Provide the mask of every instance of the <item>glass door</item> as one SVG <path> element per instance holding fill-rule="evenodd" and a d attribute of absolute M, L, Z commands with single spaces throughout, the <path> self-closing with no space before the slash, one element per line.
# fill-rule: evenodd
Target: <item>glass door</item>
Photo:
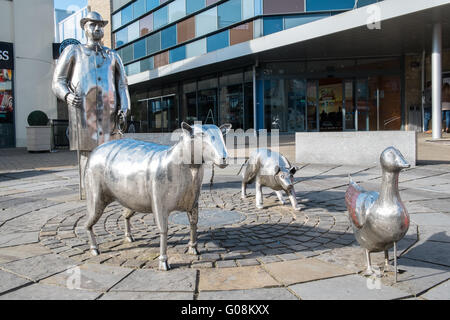
<path fill-rule="evenodd" d="M 318 96 L 318 81 L 314 80 L 307 80 L 307 89 L 306 104 L 307 102 L 306 111 L 306 116 L 307 124 L 306 131 L 318 131 L 318 110 L 317 106 Z"/>
<path fill-rule="evenodd" d="M 14 131 L 13 94 L 12 87 L 13 79 L 12 81 L 13 70 L 9 69 L 0 69 L 0 148 L 9 148 L 14 147 L 15 141 Z"/>
<path fill-rule="evenodd" d="M 304 80 L 296 79 L 289 79 L 287 87 L 288 100 L 287 121 L 287 132 L 294 132 L 305 131 L 306 125 L 306 121 L 305 117 L 306 113 L 306 83 Z"/>
<path fill-rule="evenodd" d="M 343 127 L 342 118 L 342 107 L 343 103 L 342 92 L 342 80 L 335 78 L 330 78 L 328 79 L 323 79 L 319 80 L 319 117 L 320 131 L 342 131 Z"/>
<path fill-rule="evenodd" d="M 343 92 L 344 97 L 343 106 L 343 130 L 351 131 L 356 130 L 356 117 L 357 119 L 356 105 L 354 99 L 354 80 L 344 80 L 343 84 L 344 88 L 343 87 L 344 94 Z"/>

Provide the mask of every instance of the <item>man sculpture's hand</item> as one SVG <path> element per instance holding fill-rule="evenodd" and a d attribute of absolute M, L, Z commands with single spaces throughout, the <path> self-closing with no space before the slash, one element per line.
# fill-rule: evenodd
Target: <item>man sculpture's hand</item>
<path fill-rule="evenodd" d="M 82 102 L 80 97 L 72 93 L 69 93 L 66 98 L 66 103 L 67 101 L 68 105 L 76 108 L 81 108 L 81 104 Z"/>

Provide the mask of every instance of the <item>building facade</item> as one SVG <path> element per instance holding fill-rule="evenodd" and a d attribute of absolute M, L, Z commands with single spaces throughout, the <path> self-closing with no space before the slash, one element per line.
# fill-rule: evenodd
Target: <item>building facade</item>
<path fill-rule="evenodd" d="M 56 100 L 51 90 L 51 85 L 53 70 L 52 46 L 54 38 L 54 25 L 53 0 L 16 0 L 12 1 L 6 0 L 0 0 L 0 52 L 2 52 L 0 60 L 0 148 L 11 147 L 26 147 L 26 131 L 28 114 L 35 110 L 42 110 L 51 118 L 56 119 Z"/>
<path fill-rule="evenodd" d="M 55 23 L 57 24 L 55 37 L 56 43 L 60 43 L 68 39 L 76 39 L 81 43 L 85 43 L 86 39 L 85 34 L 80 25 L 80 20 L 86 16 L 88 12 L 88 8 L 84 7 L 77 11 L 70 14 L 59 21 L 57 20 L 57 16 L 63 16 L 57 8 L 55 11 Z"/>
<path fill-rule="evenodd" d="M 122 57 L 128 73 L 133 104 L 132 114 L 141 132 L 166 132 L 175 129 L 181 121 L 212 123 L 231 122 L 234 128 L 278 129 L 282 132 L 310 131 L 397 130 L 418 127 L 417 114 L 421 112 L 423 82 L 431 78 L 431 69 L 427 63 L 430 59 L 431 35 L 430 25 L 445 22 L 448 16 L 444 14 L 449 8 L 449 1 L 363 0 L 229 0 L 225 1 L 211 0 L 112 0 L 112 44 Z M 450 71 L 446 23 L 443 23 L 443 72 Z"/>

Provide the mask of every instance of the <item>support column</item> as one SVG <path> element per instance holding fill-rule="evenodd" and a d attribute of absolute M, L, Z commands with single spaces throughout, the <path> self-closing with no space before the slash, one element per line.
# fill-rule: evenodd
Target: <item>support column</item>
<path fill-rule="evenodd" d="M 442 26 L 439 22 L 433 25 L 432 46 L 432 139 L 440 139 L 442 136 L 441 130 L 442 128 L 442 115 L 441 110 L 442 106 L 441 102 L 442 84 Z"/>

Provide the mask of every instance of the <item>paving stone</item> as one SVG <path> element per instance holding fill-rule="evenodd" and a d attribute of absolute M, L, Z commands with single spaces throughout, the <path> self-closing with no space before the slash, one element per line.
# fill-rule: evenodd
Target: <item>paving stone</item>
<path fill-rule="evenodd" d="M 404 270 L 405 272 L 398 274 L 398 283 L 394 285 L 392 277 L 386 279 L 383 278 L 384 283 L 394 286 L 413 295 L 418 295 L 439 284 L 449 279 L 450 277 L 450 268 L 406 258 L 400 258 L 398 261 L 398 270 Z"/>
<path fill-rule="evenodd" d="M 428 300 L 450 300 L 450 280 L 447 280 L 447 281 L 431 289 L 424 294 L 419 297 L 424 298 Z"/>
<path fill-rule="evenodd" d="M 268 273 L 258 266 L 250 266 L 248 267 L 231 268 L 209 269 L 200 270 L 199 291 L 225 290 L 233 290 L 248 289 L 270 287 L 279 285 Z"/>
<path fill-rule="evenodd" d="M 265 264 L 263 267 L 277 280 L 285 285 L 291 285 L 295 283 L 299 283 L 339 276 L 350 274 L 354 272 L 335 264 L 330 264 L 314 258 L 295 260 Z"/>
<path fill-rule="evenodd" d="M 64 287 L 53 286 L 37 283 L 39 284 L 33 284 L 1 296 L 0 295 L 0 300 L 95 300 L 102 293 L 83 290 L 79 290 L 75 289 L 71 290 Z"/>
<path fill-rule="evenodd" d="M 73 285 L 78 281 L 76 278 L 79 274 L 79 289 L 104 292 L 108 290 L 117 283 L 132 272 L 132 269 L 104 265 L 92 264 L 85 264 L 76 268 L 72 268 L 45 279 L 40 282 L 44 284 L 61 286 L 66 288 L 68 284 Z"/>
<path fill-rule="evenodd" d="M 27 258 L 51 253 L 52 252 L 40 244 L 32 244 L 10 247 L 0 248 L 0 265 L 5 263 Z"/>
<path fill-rule="evenodd" d="M 5 234 L 6 233 L 0 233 L 0 248 L 28 244 L 33 243 L 37 243 L 39 240 L 39 232 L 35 231 L 37 232 L 17 232 Z"/>
<path fill-rule="evenodd" d="M 0 265 L 3 270 L 9 271 L 35 281 L 35 282 L 52 275 L 68 269 L 75 265 L 75 262 L 73 260 L 64 258 L 53 254 L 44 255 L 36 256 L 3 264 Z"/>
<path fill-rule="evenodd" d="M 30 280 L 23 278 L 11 273 L 0 270 L 0 294 L 13 289 L 24 285 L 31 282 Z"/>
<path fill-rule="evenodd" d="M 108 292 L 103 295 L 99 300 L 193 300 L 195 294 L 187 292 L 127 292 Z"/>
<path fill-rule="evenodd" d="M 448 266 L 450 269 L 450 245 L 447 243 L 432 241 L 426 241 L 415 244 L 403 257 L 407 258 Z"/>
<path fill-rule="evenodd" d="M 213 266 L 213 262 L 207 261 L 206 262 L 202 261 L 194 261 L 192 264 L 192 268 L 212 268 Z"/>
<path fill-rule="evenodd" d="M 220 260 L 216 262 L 216 266 L 219 268 L 227 268 L 236 267 L 237 265 L 235 261 L 233 260 L 228 260 L 220 261 Z"/>
<path fill-rule="evenodd" d="M 151 292 L 160 291 L 174 291 L 193 292 L 195 288 L 197 270 L 183 269 L 164 271 L 159 271 L 140 269 L 141 270 L 136 270 L 123 280 L 111 289 L 111 291 L 153 291 Z"/>
<path fill-rule="evenodd" d="M 204 291 L 200 292 L 198 296 L 198 300 L 297 300 L 299 299 L 288 290 L 284 288 L 262 288 L 260 289 L 237 290 L 221 291 Z"/>
<path fill-rule="evenodd" d="M 251 266 L 260 265 L 260 262 L 258 260 L 254 259 L 241 259 L 237 261 L 237 262 L 239 266 Z"/>
<path fill-rule="evenodd" d="M 289 286 L 289 288 L 293 291 L 303 300 L 384 300 L 397 299 L 408 296 L 408 293 L 395 288 L 383 285 L 380 281 L 376 283 L 377 279 L 367 278 L 357 275 L 349 275 L 334 278 L 302 283 Z"/>
<path fill-rule="evenodd" d="M 276 256 L 263 256 L 256 259 L 260 262 L 260 263 L 265 264 L 271 263 L 283 261 L 278 257 Z"/>

